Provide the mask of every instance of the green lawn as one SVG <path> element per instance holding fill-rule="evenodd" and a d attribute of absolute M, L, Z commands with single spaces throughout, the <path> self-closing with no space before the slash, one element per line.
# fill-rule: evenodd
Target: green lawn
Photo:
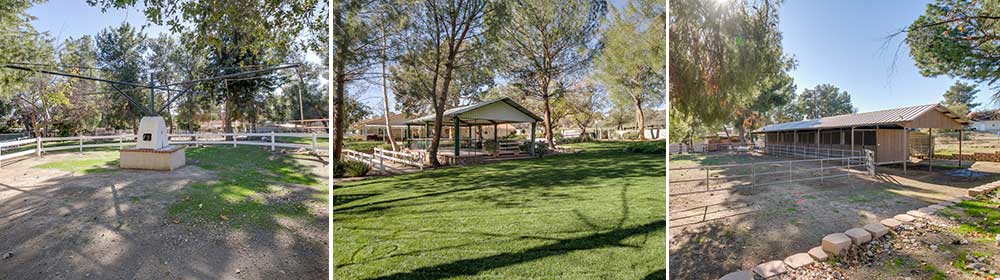
<path fill-rule="evenodd" d="M 180 201 L 170 206 L 168 212 L 173 218 L 193 222 L 215 222 L 226 220 L 236 226 L 249 225 L 266 226 L 277 226 L 274 217 L 309 218 L 309 213 L 304 201 L 285 201 L 281 199 L 268 198 L 269 194 L 286 192 L 288 184 L 309 186 L 309 199 L 315 203 L 328 204 L 328 187 L 319 176 L 289 156 L 274 156 L 266 150 L 258 147 L 238 146 L 240 147 L 216 146 L 201 148 L 189 148 L 187 152 L 188 162 L 216 173 L 221 179 L 208 182 L 198 182 L 186 188 Z"/>
<path fill-rule="evenodd" d="M 118 166 L 119 153 L 116 151 L 101 151 L 90 153 L 85 157 L 59 161 L 49 162 L 33 166 L 33 168 L 40 168 L 55 169 L 84 174 L 100 173 L 115 170 Z"/>
<path fill-rule="evenodd" d="M 276 138 L 276 142 L 283 143 L 289 143 L 311 145 L 312 143 L 312 137 L 296 137 L 280 136 Z M 329 144 L 328 138 L 316 137 L 316 146 L 325 146 Z"/>
<path fill-rule="evenodd" d="M 234 226 L 251 225 L 269 227 L 277 226 L 276 216 L 298 219 L 313 219 L 308 211 L 306 203 L 328 204 L 328 186 L 319 175 L 313 173 L 311 169 L 293 159 L 302 155 L 275 155 L 260 147 L 241 146 L 237 147 L 223 146 L 210 146 L 200 148 L 188 148 L 186 153 L 187 163 L 213 172 L 218 176 L 217 180 L 193 183 L 178 194 L 178 201 L 169 206 L 170 219 L 186 223 L 217 223 L 223 220 Z M 103 148 L 96 152 L 90 152 L 83 157 L 51 162 L 34 166 L 34 168 L 50 168 L 86 174 L 92 173 L 116 171 L 120 152 Z M 304 199 L 291 200 L 282 198 L 291 195 L 303 195 Z M 303 186 L 305 190 L 292 190 L 293 185 Z"/>
<path fill-rule="evenodd" d="M 574 143 L 585 151 L 575 154 L 551 156 L 541 159 L 510 161 L 464 167 L 446 168 L 405 175 L 352 182 L 334 188 L 334 246 L 335 278 L 354 279 L 418 279 L 465 278 L 500 279 L 523 278 L 548 279 L 624 279 L 663 278 L 665 251 L 665 164 L 663 154 L 626 153 L 622 151 L 628 143 Z"/>

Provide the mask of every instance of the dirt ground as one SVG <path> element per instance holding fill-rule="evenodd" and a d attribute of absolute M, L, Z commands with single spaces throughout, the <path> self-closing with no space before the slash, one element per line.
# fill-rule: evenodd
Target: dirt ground
<path fill-rule="evenodd" d="M 236 228 L 221 222 L 216 225 L 176 223 L 167 218 L 167 206 L 180 199 L 178 193 L 193 182 L 213 180 L 217 175 L 191 164 L 170 172 L 126 170 L 81 174 L 53 169 L 31 168 L 43 163 L 88 156 L 87 152 L 47 155 L 41 158 L 27 158 L 13 164 L 5 162 L 0 171 L 0 256 L 0 279 L 326 279 L 328 272 L 326 206 L 315 206 L 309 212 L 324 215 L 314 221 L 322 226 L 304 225 L 296 221 L 280 221 L 281 228 Z M 316 174 L 326 174 L 324 166 L 314 162 L 302 162 L 314 166 Z"/>
<path fill-rule="evenodd" d="M 928 172 L 925 167 L 910 166 L 905 174 L 899 167 L 880 167 L 876 176 L 860 175 L 736 189 L 731 187 L 750 183 L 749 178 L 710 181 L 707 189 L 703 181 L 679 183 L 673 182 L 689 179 L 706 178 L 705 170 L 670 170 L 670 204 L 669 257 L 671 278 L 686 279 L 713 279 L 735 270 L 749 269 L 762 262 L 783 259 L 791 254 L 803 252 L 818 245 L 824 235 L 834 232 L 839 232 L 942 201 L 964 193 L 964 190 L 1000 178 L 1000 165 L 993 163 L 975 163 L 970 169 L 983 172 L 984 176 L 973 179 L 950 177 L 944 168 L 935 168 L 933 172 Z M 716 154 L 712 155 L 671 155 L 670 168 L 693 166 L 779 161 L 791 160 L 789 158 L 757 155 Z M 820 167 L 818 162 L 799 162 L 786 164 L 757 165 L 752 172 L 749 168 L 728 168 L 709 171 L 708 176 L 715 178 Z M 778 180 L 815 178 L 846 173 L 841 169 L 830 169 L 824 173 L 799 171 L 790 177 L 785 173 L 764 176 L 757 180 L 758 184 Z M 835 162 L 824 162 L 824 167 L 839 164 Z"/>

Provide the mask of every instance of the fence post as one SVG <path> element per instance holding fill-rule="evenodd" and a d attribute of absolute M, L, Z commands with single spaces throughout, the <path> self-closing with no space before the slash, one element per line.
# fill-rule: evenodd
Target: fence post
<path fill-rule="evenodd" d="M 124 135 L 119 134 L 118 138 L 119 142 L 119 149 L 122 150 L 123 148 L 123 143 Z"/>
<path fill-rule="evenodd" d="M 820 176 L 821 184 L 824 180 L 823 177 L 825 176 L 824 167 L 824 159 L 821 158 L 820 161 Z"/>
<path fill-rule="evenodd" d="M 42 139 L 41 135 L 37 135 L 36 133 L 35 137 L 36 141 L 36 156 L 38 156 L 40 157 L 42 150 Z"/>
<path fill-rule="evenodd" d="M 82 152 L 83 150 L 83 137 L 82 133 L 78 133 L 79 145 L 79 151 Z"/>
<path fill-rule="evenodd" d="M 753 162 L 752 161 L 750 166 L 751 168 L 751 188 L 755 188 L 756 183 L 755 176 L 756 178 L 755 166 Z"/>
<path fill-rule="evenodd" d="M 316 153 L 317 149 L 316 144 L 317 136 L 315 132 L 312 132 L 312 149 L 313 153 Z"/>
<path fill-rule="evenodd" d="M 710 189 L 710 172 L 710 168 L 706 168 L 706 180 L 705 178 L 706 191 L 709 191 Z"/>
<path fill-rule="evenodd" d="M 271 131 L 270 134 L 271 134 L 270 138 L 271 146 L 270 145 L 271 151 L 274 151 L 275 148 L 274 143 L 275 145 L 275 140 L 274 131 Z"/>
<path fill-rule="evenodd" d="M 237 134 L 235 133 L 231 133 L 232 137 L 232 142 L 234 149 L 237 145 Z"/>

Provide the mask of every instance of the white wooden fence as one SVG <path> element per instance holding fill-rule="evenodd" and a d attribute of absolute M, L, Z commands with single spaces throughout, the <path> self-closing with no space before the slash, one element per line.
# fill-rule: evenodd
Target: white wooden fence
<path fill-rule="evenodd" d="M 316 133 L 270 133 L 209 133 L 187 134 L 168 134 L 168 144 L 193 145 L 199 146 L 206 145 L 243 145 L 266 146 L 273 150 L 278 147 L 287 148 L 307 149 L 315 153 L 328 150 L 327 145 L 317 145 L 317 138 L 328 138 L 328 134 Z M 85 148 L 114 147 L 122 148 L 135 145 L 136 135 L 86 136 L 32 138 L 5 142 L 0 142 L 0 164 L 5 160 L 31 155 L 39 151 L 45 152 L 76 149 L 82 152 Z M 277 137 L 311 138 L 311 144 L 285 143 L 276 141 Z M 44 143 L 51 143 L 56 142 L 61 144 L 48 146 Z M 70 141 L 76 142 L 75 146 Z M 231 137 L 229 141 L 225 139 Z"/>

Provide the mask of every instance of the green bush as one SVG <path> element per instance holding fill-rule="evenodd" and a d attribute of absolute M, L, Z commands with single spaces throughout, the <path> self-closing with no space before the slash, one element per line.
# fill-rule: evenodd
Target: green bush
<path fill-rule="evenodd" d="M 331 176 L 335 178 L 339 178 L 343 177 L 345 172 L 344 163 L 341 162 L 335 159 L 331 162 L 333 172 Z"/>
<path fill-rule="evenodd" d="M 624 149 L 625 152 L 633 153 L 646 154 L 666 154 L 666 142 L 661 140 L 659 141 L 649 141 L 629 143 Z"/>
<path fill-rule="evenodd" d="M 496 146 L 496 142 L 492 141 L 485 141 L 483 145 L 484 145 L 484 150 L 491 153 L 495 152 L 497 147 Z"/>
<path fill-rule="evenodd" d="M 368 165 L 362 162 L 354 160 L 347 160 L 342 163 L 343 167 L 347 174 L 352 177 L 357 177 L 364 176 L 372 169 Z"/>
<path fill-rule="evenodd" d="M 345 136 L 345 142 L 362 142 L 367 140 L 363 137 L 364 136 L 359 135 L 353 135 L 349 136 Z"/>
<path fill-rule="evenodd" d="M 546 143 L 542 142 L 535 142 L 535 149 L 536 153 L 540 155 L 544 155 L 546 151 L 548 146 Z M 523 152 L 529 152 L 530 154 L 531 142 L 526 141 L 526 142 L 521 143 L 519 147 L 519 150 Z"/>
<path fill-rule="evenodd" d="M 639 138 L 639 133 L 637 132 L 627 132 L 622 135 L 623 139 L 634 140 L 638 140 Z"/>

